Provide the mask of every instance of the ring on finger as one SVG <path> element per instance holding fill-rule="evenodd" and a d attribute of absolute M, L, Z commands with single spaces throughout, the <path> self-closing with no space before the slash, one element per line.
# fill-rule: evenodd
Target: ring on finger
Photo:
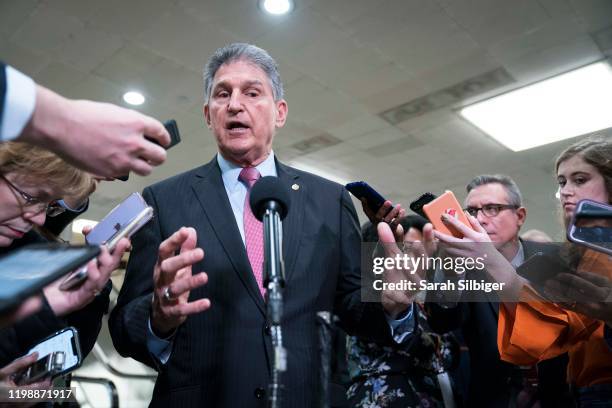
<path fill-rule="evenodd" d="M 170 291 L 170 287 L 169 286 L 165 288 L 163 292 L 163 298 L 167 301 L 171 301 L 175 299 L 173 295 L 172 295 Z"/>

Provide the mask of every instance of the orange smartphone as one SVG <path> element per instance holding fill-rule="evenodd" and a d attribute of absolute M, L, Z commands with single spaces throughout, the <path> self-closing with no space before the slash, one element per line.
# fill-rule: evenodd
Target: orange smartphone
<path fill-rule="evenodd" d="M 461 206 L 452 191 L 447 190 L 445 193 L 422 207 L 424 213 L 425 213 L 435 229 L 446 234 L 454 236 L 461 239 L 464 235 L 458 230 L 450 225 L 448 226 L 442 222 L 441 217 L 442 214 L 446 214 L 454 217 L 467 226 L 472 229 L 471 225 L 466 215 L 463 211 Z"/>

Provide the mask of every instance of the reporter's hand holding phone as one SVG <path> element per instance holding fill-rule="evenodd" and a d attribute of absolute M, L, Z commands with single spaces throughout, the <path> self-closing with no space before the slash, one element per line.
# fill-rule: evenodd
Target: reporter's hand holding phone
<path fill-rule="evenodd" d="M 17 359 L 8 365 L 0 369 L 0 388 L 12 388 L 17 387 L 21 389 L 36 389 L 49 388 L 51 384 L 49 379 L 47 379 L 26 385 L 21 386 L 17 386 L 13 379 L 14 375 L 20 372 L 36 362 L 38 359 L 38 353 L 34 353 Z M 0 402 L 0 407 L 13 407 L 17 406 L 22 407 L 29 407 L 38 404 L 36 402 L 16 404 L 13 402 Z"/>
<path fill-rule="evenodd" d="M 585 315 L 595 319 L 603 321 L 612 327 L 612 280 L 600 275 L 588 272 L 579 272 L 574 274 L 565 273 L 561 273 L 546 282 L 544 286 L 544 291 L 549 298 L 556 300 L 558 304 L 565 308 Z"/>
<path fill-rule="evenodd" d="M 366 198 L 361 198 L 362 209 L 372 224 L 376 225 L 380 222 L 384 222 L 390 225 L 393 231 L 396 231 L 399 224 L 399 219 L 405 217 L 406 213 L 405 209 L 402 208 L 401 204 L 397 204 L 394 206 L 392 202 L 388 200 L 384 201 L 383 205 L 379 209 L 375 211 L 369 207 L 368 202 Z"/>
<path fill-rule="evenodd" d="M 193 274 L 192 266 L 204 258 L 204 250 L 196 247 L 197 241 L 197 234 L 194 228 L 184 227 L 177 231 L 160 244 L 157 261 L 154 270 L 154 294 L 152 303 L 151 324 L 153 331 L 158 337 L 166 338 L 191 315 L 207 310 L 211 304 L 209 299 L 200 299 L 188 302 L 190 291 L 207 283 L 208 278 L 205 272 Z M 179 254 L 175 255 L 178 250 Z"/>
<path fill-rule="evenodd" d="M 468 214 L 467 215 L 471 228 L 467 226 L 457 219 L 446 214 L 442 214 L 441 217 L 443 223 L 453 227 L 464 235 L 460 238 L 434 230 L 435 237 L 440 241 L 440 245 L 445 253 L 453 257 L 474 258 L 482 258 L 487 272 L 495 282 L 504 283 L 503 300 L 516 301 L 522 288 L 526 281 L 517 274 L 514 268 L 511 264 L 495 247 L 488 234 L 476 218 Z"/>
<path fill-rule="evenodd" d="M 166 158 L 165 150 L 149 140 L 144 135 L 166 147 L 170 142 L 170 136 L 160 121 L 132 110 L 123 108 L 115 105 L 84 100 L 69 100 L 41 86 L 36 87 L 36 106 L 32 118 L 22 133 L 21 140 L 52 150 L 69 162 L 87 171 L 104 176 L 118 176 L 132 172 L 145 176 L 151 172 L 153 167 L 163 163 Z"/>
<path fill-rule="evenodd" d="M 130 248 L 131 244 L 128 238 L 121 238 L 111 254 L 105 246 L 101 246 L 101 253 L 97 258 L 92 260 L 86 265 L 87 271 L 87 279 L 79 286 L 71 290 L 62 290 L 60 287 L 65 280 L 65 276 L 46 287 L 43 291 L 45 296 L 54 313 L 58 316 L 63 316 L 82 308 L 91 302 L 104 288 L 109 279 L 112 272 L 118 268 L 124 253 Z M 86 227 L 84 233 L 90 230 Z"/>

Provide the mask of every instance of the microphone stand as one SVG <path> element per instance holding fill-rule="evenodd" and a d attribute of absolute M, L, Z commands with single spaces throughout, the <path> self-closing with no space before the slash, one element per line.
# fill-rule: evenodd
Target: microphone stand
<path fill-rule="evenodd" d="M 268 201 L 263 217 L 264 241 L 264 285 L 267 289 L 266 293 L 267 315 L 270 327 L 273 350 L 273 359 L 272 380 L 269 386 L 268 408 L 280 408 L 282 386 L 281 375 L 286 369 L 286 350 L 283 346 L 281 324 L 283 312 L 283 296 L 282 292 L 285 284 L 284 267 L 282 256 L 282 226 L 279 214 L 279 204 L 275 201 Z"/>

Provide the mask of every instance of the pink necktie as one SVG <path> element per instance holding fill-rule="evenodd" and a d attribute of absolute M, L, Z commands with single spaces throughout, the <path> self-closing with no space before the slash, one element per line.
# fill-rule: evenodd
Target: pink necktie
<path fill-rule="evenodd" d="M 258 170 L 252 167 L 248 167 L 242 169 L 238 178 L 247 185 L 247 193 L 245 199 L 243 215 L 243 220 L 245 239 L 248 258 L 250 263 L 262 297 L 266 293 L 263 285 L 262 271 L 264 258 L 263 237 L 263 224 L 256 218 L 252 212 L 249 201 L 251 188 L 261 176 Z"/>

